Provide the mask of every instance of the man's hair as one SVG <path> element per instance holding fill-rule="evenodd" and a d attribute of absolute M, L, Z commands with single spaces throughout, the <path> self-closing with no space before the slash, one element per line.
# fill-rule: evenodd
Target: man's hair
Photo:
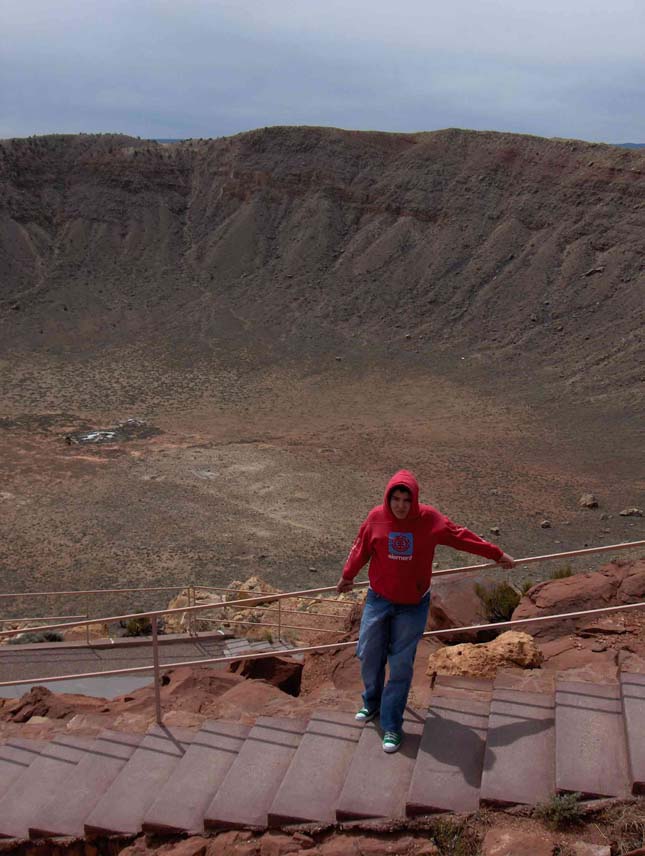
<path fill-rule="evenodd" d="M 407 494 L 412 499 L 412 492 L 409 487 L 403 484 L 395 485 L 390 489 L 388 495 L 388 503 L 391 498 L 393 493 L 398 490 Z"/>

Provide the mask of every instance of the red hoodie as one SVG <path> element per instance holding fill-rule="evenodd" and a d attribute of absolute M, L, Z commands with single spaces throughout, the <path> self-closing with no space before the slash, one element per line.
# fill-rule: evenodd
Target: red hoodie
<path fill-rule="evenodd" d="M 418 603 L 430 587 L 434 550 L 438 544 L 469 552 L 496 561 L 503 555 L 503 551 L 467 529 L 459 526 L 431 506 L 418 503 L 418 482 L 408 470 L 400 470 L 390 479 L 385 492 L 383 504 L 373 508 L 360 528 L 359 533 L 351 549 L 342 574 L 343 578 L 351 581 L 370 558 L 369 575 L 370 587 L 378 594 L 394 603 L 407 604 Z M 389 506 L 389 495 L 397 484 L 408 488 L 413 496 L 408 516 L 402 520 L 395 517 Z"/>

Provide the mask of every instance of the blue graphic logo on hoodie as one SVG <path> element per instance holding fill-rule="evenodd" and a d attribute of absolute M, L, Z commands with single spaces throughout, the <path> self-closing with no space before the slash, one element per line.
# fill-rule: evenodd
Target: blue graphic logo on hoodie
<path fill-rule="evenodd" d="M 413 533 L 391 532 L 388 535 L 388 558 L 392 559 L 407 560 L 411 560 L 413 553 Z"/>

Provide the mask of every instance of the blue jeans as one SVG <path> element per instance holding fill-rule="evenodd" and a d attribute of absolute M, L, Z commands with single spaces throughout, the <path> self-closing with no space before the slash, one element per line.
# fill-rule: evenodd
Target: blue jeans
<path fill-rule="evenodd" d="M 361 661 L 361 673 L 365 689 L 362 696 L 364 705 L 370 711 L 380 708 L 380 721 L 383 731 L 401 732 L 404 712 L 411 683 L 415 656 L 418 643 L 425 629 L 430 603 L 430 593 L 426 594 L 419 604 L 411 605 L 396 604 L 382 597 L 369 588 L 362 617 L 356 654 Z M 385 672 L 386 662 L 389 666 L 389 679 L 385 686 Z"/>

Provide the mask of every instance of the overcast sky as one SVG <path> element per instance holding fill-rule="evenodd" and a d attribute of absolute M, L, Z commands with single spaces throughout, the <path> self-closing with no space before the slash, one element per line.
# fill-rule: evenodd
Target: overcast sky
<path fill-rule="evenodd" d="M 216 137 L 268 125 L 319 125 L 394 131 L 431 130 L 448 127 L 498 130 L 611 142 L 645 142 L 645 0 L 285 0 L 0 0 L 0 137 L 63 132 L 121 132 L 144 137 Z"/>

